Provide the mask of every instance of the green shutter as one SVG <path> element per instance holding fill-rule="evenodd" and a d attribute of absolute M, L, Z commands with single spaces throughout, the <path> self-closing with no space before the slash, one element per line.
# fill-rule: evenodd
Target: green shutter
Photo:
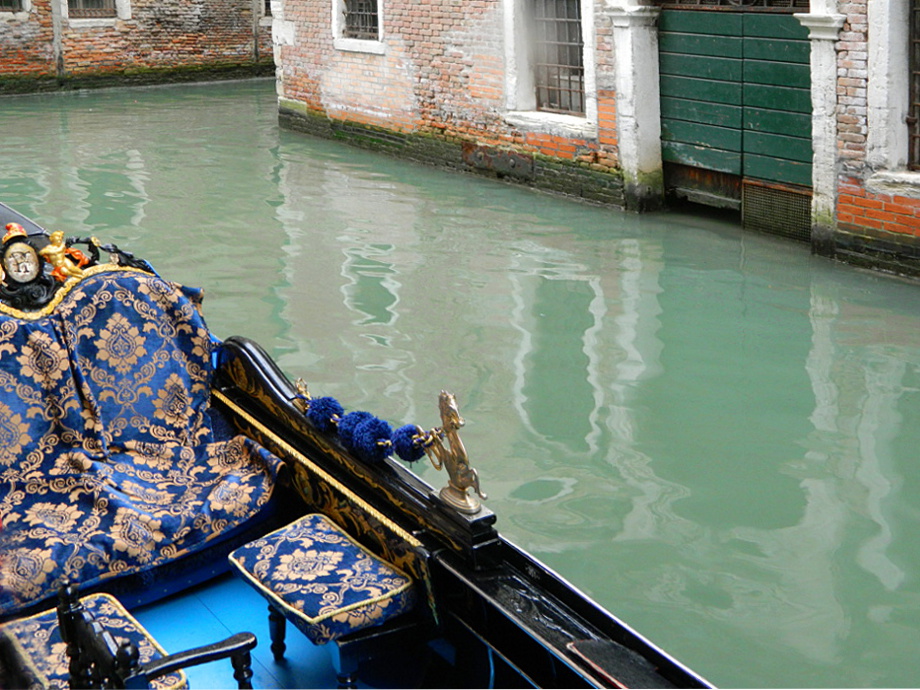
<path fill-rule="evenodd" d="M 792 15 L 745 12 L 722 12 L 662 10 L 659 21 L 660 74 L 663 157 L 664 161 L 775 182 L 810 186 L 812 153 L 810 75 L 810 45 L 807 31 Z"/>

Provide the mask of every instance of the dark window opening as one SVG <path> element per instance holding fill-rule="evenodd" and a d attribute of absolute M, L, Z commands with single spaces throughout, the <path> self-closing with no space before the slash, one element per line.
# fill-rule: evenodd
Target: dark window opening
<path fill-rule="evenodd" d="M 583 47 L 580 0 L 533 0 L 535 40 L 534 73 L 537 109 L 543 111 L 576 114 L 585 114 Z"/>
<path fill-rule="evenodd" d="M 376 0 L 345 0 L 343 37 L 359 39 L 378 40 L 378 9 Z"/>
<path fill-rule="evenodd" d="M 70 18 L 99 18 L 116 17 L 116 13 L 115 0 L 68 0 L 68 14 Z"/>
<path fill-rule="evenodd" d="M 264 16 L 272 16 L 271 5 L 271 0 L 264 0 L 264 8 L 263 10 Z"/>
<path fill-rule="evenodd" d="M 22 0 L 0 0 L 0 11 L 7 12 L 17 12 L 22 10 Z"/>

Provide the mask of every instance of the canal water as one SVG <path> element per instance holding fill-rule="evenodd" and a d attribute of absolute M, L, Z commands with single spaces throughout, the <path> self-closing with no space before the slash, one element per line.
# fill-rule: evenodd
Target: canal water
<path fill-rule="evenodd" d="M 805 246 L 743 232 L 730 220 L 676 213 L 631 216 L 471 176 L 443 172 L 279 129 L 272 82 L 257 81 L 3 98 L 0 102 L 0 199 L 67 235 L 96 235 L 150 260 L 165 276 L 206 289 L 205 314 L 217 335 L 243 334 L 262 342 L 291 377 L 304 377 L 314 394 L 335 396 L 349 409 L 367 409 L 395 424 L 438 425 L 437 396 L 442 387 L 456 393 L 467 424 L 463 436 L 502 531 L 714 684 L 749 687 L 900 687 L 920 685 L 920 285 L 813 258 Z M 421 464 L 416 470 L 436 486 L 446 478 Z"/>

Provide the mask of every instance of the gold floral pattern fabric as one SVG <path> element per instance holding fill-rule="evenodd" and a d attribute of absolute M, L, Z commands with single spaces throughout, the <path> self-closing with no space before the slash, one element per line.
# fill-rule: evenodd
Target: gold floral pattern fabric
<path fill-rule="evenodd" d="M 30 321 L 0 314 L 0 574 L 0 619 L 52 596 L 65 579 L 86 587 L 108 578 L 149 569 L 200 548 L 243 523 L 269 501 L 280 460 L 246 437 L 215 438 L 209 411 L 213 344 L 200 311 L 201 293 L 140 271 L 109 271 L 88 277 L 72 290 L 50 315 Z"/>
<path fill-rule="evenodd" d="M 36 615 L 14 621 L 0 626 L 0 644 L 8 658 L 16 660 L 21 677 L 20 682 L 30 690 L 65 690 L 69 688 L 69 661 L 66 651 L 67 646 L 61 637 L 56 610 L 52 608 Z M 127 612 L 115 598 L 105 594 L 96 594 L 82 598 L 82 604 L 104 628 L 117 639 L 126 639 L 138 647 L 140 664 L 166 656 L 165 652 L 134 618 Z M 164 690 L 177 690 L 187 687 L 187 678 L 181 670 L 152 680 L 152 687 Z"/>
<path fill-rule="evenodd" d="M 411 610 L 416 602 L 416 588 L 408 576 L 366 550 L 326 517 L 319 514 L 310 514 L 285 527 L 235 550 L 230 556 L 230 562 L 249 583 L 290 620 L 315 644 L 323 644 L 355 631 L 383 623 L 395 616 Z"/>

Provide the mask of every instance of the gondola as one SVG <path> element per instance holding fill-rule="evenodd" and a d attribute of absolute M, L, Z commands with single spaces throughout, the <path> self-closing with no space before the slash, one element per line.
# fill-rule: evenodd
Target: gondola
<path fill-rule="evenodd" d="M 290 380 L 258 343 L 236 335 L 219 340 L 206 331 L 195 292 L 162 279 L 145 260 L 95 238 L 63 237 L 1 204 L 0 293 L 0 482 L 7 494 L 0 501 L 0 687 L 43 687 L 49 676 L 25 657 L 46 625 L 56 629 L 59 656 L 73 664 L 75 636 L 61 611 L 77 607 L 104 646 L 118 640 L 119 626 L 107 637 L 104 621 L 113 616 L 231 570 L 266 598 L 269 613 L 248 625 L 283 660 L 286 635 L 299 634 L 334 649 L 340 684 L 353 687 L 366 665 L 378 658 L 406 671 L 397 684 L 444 687 L 712 687 L 707 682 L 499 533 L 497 516 L 487 506 L 488 463 L 475 469 L 459 435 L 463 422 L 457 400 L 447 391 L 432 394 L 432 426 L 406 425 L 394 430 L 387 422 Z M 411 470 L 414 462 L 430 462 L 443 471 L 443 488 L 433 487 Z M 134 669 L 163 671 L 162 649 L 138 662 L 135 648 Z"/>

